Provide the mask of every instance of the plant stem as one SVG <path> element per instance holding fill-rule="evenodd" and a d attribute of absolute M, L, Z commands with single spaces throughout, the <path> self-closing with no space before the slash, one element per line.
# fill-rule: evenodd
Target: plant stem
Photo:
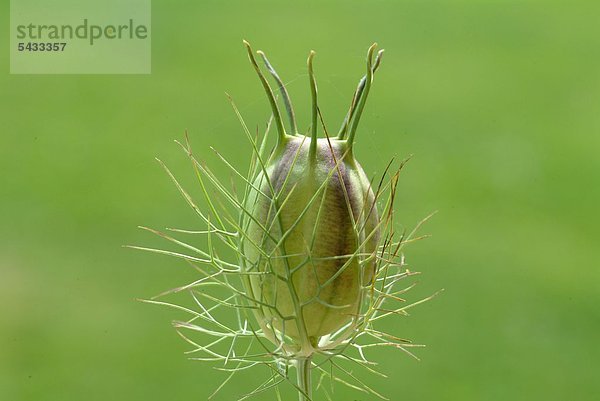
<path fill-rule="evenodd" d="M 298 386 L 303 392 L 299 392 L 299 401 L 312 401 L 312 387 L 311 378 L 312 360 L 312 356 L 301 358 L 297 359 L 297 382 Z"/>

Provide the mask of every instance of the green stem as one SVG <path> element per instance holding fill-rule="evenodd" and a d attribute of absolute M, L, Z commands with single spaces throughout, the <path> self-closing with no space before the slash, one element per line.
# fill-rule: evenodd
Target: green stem
<path fill-rule="evenodd" d="M 312 385 L 311 380 L 312 360 L 312 356 L 301 358 L 297 358 L 297 383 L 302 392 L 299 392 L 299 401 L 312 401 Z"/>
<path fill-rule="evenodd" d="M 371 87 L 373 76 L 373 54 L 378 44 L 374 43 L 369 49 L 367 55 L 367 70 L 366 74 L 365 85 L 361 96 L 356 107 L 355 116 L 350 126 L 350 130 L 349 132 L 347 141 L 352 151 L 356 130 L 366 103 L 367 98 Z"/>
<path fill-rule="evenodd" d="M 313 60 L 315 52 L 311 50 L 307 62 L 308 66 L 309 80 L 311 92 L 312 106 L 312 112 L 311 135 L 311 141 L 309 151 L 309 157 L 316 157 L 317 141 L 317 124 L 318 112 L 317 89 L 316 82 L 313 69 Z"/>
<path fill-rule="evenodd" d="M 281 119 L 281 115 L 276 101 L 272 90 L 268 82 L 261 71 L 257 63 L 252 49 L 250 45 L 247 41 L 243 40 L 243 42 L 247 50 L 248 55 L 252 65 L 254 68 L 262 84 L 265 91 L 270 104 L 277 129 L 278 133 L 278 144 L 282 144 L 285 139 L 286 135 L 284 126 Z"/>

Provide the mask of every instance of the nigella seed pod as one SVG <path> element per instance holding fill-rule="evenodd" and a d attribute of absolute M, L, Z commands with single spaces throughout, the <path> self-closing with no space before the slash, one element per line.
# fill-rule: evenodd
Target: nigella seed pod
<path fill-rule="evenodd" d="M 416 345 L 376 327 L 381 320 L 408 314 L 406 310 L 430 298 L 406 305 L 402 295 L 414 285 L 401 286 L 405 279 L 415 274 L 405 267 L 403 246 L 419 238 L 414 236 L 423 221 L 412 231 L 396 233 L 394 221 L 394 202 L 400 169 L 387 176 L 391 163 L 377 182 L 371 182 L 355 158 L 354 145 L 358 125 L 376 72 L 384 51 L 375 52 L 375 43 L 367 52 L 366 71 L 356 89 L 348 112 L 337 135 L 330 136 L 321 120 L 324 135 L 318 136 L 319 109 L 313 65 L 314 51 L 308 56 L 308 72 L 312 102 L 312 118 L 309 132 L 299 132 L 292 104 L 285 85 L 265 55 L 258 51 L 269 73 L 277 84 L 290 123 L 286 131 L 277 100 L 248 43 L 244 42 L 251 62 L 267 95 L 273 113 L 263 138 L 252 135 L 235 104 L 231 102 L 252 148 L 252 157 L 248 174 L 239 171 L 218 152 L 217 155 L 246 188 L 241 193 L 232 178 L 232 190 L 192 153 L 188 137 L 182 147 L 191 160 L 208 211 L 202 209 L 183 188 L 168 168 L 161 164 L 202 223 L 201 229 L 169 229 L 179 235 L 192 235 L 195 240 L 187 242 L 156 230 L 144 228 L 183 248 L 183 252 L 141 247 L 135 248 L 185 259 L 201 276 L 190 284 L 173 289 L 144 302 L 168 306 L 190 315 L 189 319 L 174 322 L 175 329 L 192 347 L 193 359 L 220 363 L 219 369 L 232 372 L 216 392 L 236 373 L 257 366 L 269 366 L 270 377 L 242 399 L 259 394 L 285 381 L 291 383 L 302 401 L 312 401 L 311 369 L 320 374 L 319 384 L 325 377 L 380 398 L 385 398 L 353 373 L 354 366 L 361 365 L 368 372 L 379 374 L 368 354 L 372 346 L 388 346 L 413 356 L 408 347 Z M 188 303 L 170 303 L 157 299 L 183 291 L 191 295 Z M 277 142 L 271 152 L 266 151 L 271 126 L 276 128 Z M 328 400 L 332 399 L 327 386 L 318 385 Z M 296 370 L 296 382 L 290 380 L 289 369 Z"/>
<path fill-rule="evenodd" d="M 368 51 L 367 76 L 360 82 L 351 108 L 338 136 L 334 138 L 317 138 L 317 90 L 312 67 L 314 52 L 309 53 L 308 65 L 313 106 L 311 133 L 290 135 L 285 132 L 272 91 L 257 65 L 250 47 L 246 42 L 249 56 L 265 88 L 273 109 L 273 114 L 279 133 L 278 143 L 268 162 L 259 173 L 249 191 L 241 218 L 242 228 L 246 235 L 241 239 L 242 265 L 246 272 L 260 272 L 266 274 L 250 276 L 247 287 L 251 297 L 260 301 L 262 306 L 256 314 L 262 327 L 289 338 L 300 352 L 309 355 L 318 344 L 321 337 L 330 335 L 352 322 L 358 315 L 361 302 L 374 277 L 380 233 L 378 212 L 374 194 L 369 180 L 352 152 L 355 132 L 370 86 L 374 72 L 381 58 L 381 51 L 373 65 L 374 44 Z M 279 77 L 263 53 L 259 52 L 269 70 L 279 84 L 290 120 L 290 130 L 296 131 L 295 118 L 289 97 Z"/>
<path fill-rule="evenodd" d="M 310 139 L 289 136 L 280 144 L 266 170 L 265 175 L 261 174 L 254 183 L 255 190 L 250 193 L 246 207 L 253 216 L 246 219 L 248 237 L 242 241 L 246 269 L 274 273 L 260 276 L 251 276 L 251 290 L 254 297 L 273 307 L 264 309 L 263 318 L 278 330 L 298 340 L 308 339 L 314 343 L 317 338 L 338 330 L 356 316 L 363 291 L 372 282 L 375 266 L 375 254 L 379 238 L 378 213 L 370 183 L 360 165 L 353 158 L 346 141 L 319 139 L 313 156 L 310 150 Z M 277 277 L 291 277 L 290 283 Z"/>

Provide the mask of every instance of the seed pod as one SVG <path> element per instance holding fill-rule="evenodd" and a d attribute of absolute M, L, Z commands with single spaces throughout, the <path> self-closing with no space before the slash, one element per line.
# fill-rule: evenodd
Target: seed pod
<path fill-rule="evenodd" d="M 203 211 L 165 165 L 161 163 L 183 197 L 203 223 L 201 230 L 169 229 L 181 235 L 206 236 L 206 247 L 198 247 L 197 242 L 186 242 L 158 230 L 144 228 L 183 248 L 183 252 L 135 246 L 133 248 L 184 259 L 202 276 L 191 283 L 167 291 L 145 302 L 171 307 L 191 315 L 189 319 L 173 322 L 177 332 L 194 348 L 189 352 L 205 354 L 195 359 L 221 364 L 219 368 L 232 372 L 224 384 L 238 371 L 258 366 L 268 366 L 272 373 L 268 379 L 241 399 L 256 395 L 284 381 L 292 382 L 287 369 L 295 369 L 297 381 L 292 385 L 297 389 L 300 401 L 312 400 L 311 369 L 318 369 L 321 375 L 319 383 L 326 377 L 380 398 L 385 398 L 339 363 L 361 364 L 367 371 L 378 374 L 369 358 L 367 347 L 387 346 L 414 356 L 409 348 L 417 345 L 378 327 L 380 321 L 396 317 L 431 297 L 407 304 L 401 296 L 415 285 L 401 286 L 406 279 L 416 274 L 405 267 L 403 246 L 420 238 L 414 234 L 430 216 L 421 221 L 412 231 L 396 233 L 394 221 L 394 201 L 402 162 L 397 171 L 386 178 L 390 165 L 386 168 L 374 192 L 366 175 L 354 156 L 353 147 L 358 124 L 376 71 L 381 60 L 382 50 L 374 58 L 375 44 L 368 49 L 366 75 L 360 80 L 349 109 L 337 136 L 317 137 L 317 123 L 320 116 L 317 99 L 317 88 L 312 67 L 314 52 L 309 54 L 308 67 L 312 100 L 312 124 L 306 135 L 299 133 L 291 101 L 283 82 L 262 52 L 258 52 L 277 84 L 289 119 L 289 131 L 285 128 L 271 87 L 257 64 L 254 53 L 246 42 L 249 57 L 266 92 L 273 114 L 267 129 L 274 125 L 277 130 L 277 144 L 269 156 L 265 152 L 266 135 L 258 145 L 232 100 L 232 105 L 252 146 L 253 155 L 248 176 L 241 173 L 218 152 L 218 156 L 245 185 L 242 198 L 235 189 L 229 190 L 206 165 L 194 156 L 187 135 L 185 144 L 180 144 L 190 159 L 209 212 Z M 187 291 L 192 297 L 192 306 L 161 301 L 156 298 Z M 345 373 L 349 380 L 334 377 L 333 370 Z M 240 211 L 239 221 L 231 217 L 232 208 Z M 331 398 L 324 386 L 318 385 L 327 398 Z"/>
<path fill-rule="evenodd" d="M 370 183 L 360 164 L 354 159 L 353 146 L 355 131 L 367 97 L 374 71 L 380 63 L 381 51 L 373 64 L 374 44 L 369 50 L 367 57 L 367 74 L 359 84 L 350 109 L 337 138 L 317 138 L 317 89 L 312 68 L 313 52 L 309 56 L 308 63 L 313 109 L 311 132 L 306 135 L 295 134 L 296 124 L 290 99 L 279 77 L 263 53 L 259 52 L 270 72 L 278 82 L 288 114 L 293 135 L 285 132 L 272 90 L 259 68 L 247 43 L 249 57 L 264 86 L 273 109 L 273 117 L 278 130 L 278 144 L 251 186 L 242 215 L 242 225 L 245 235 L 241 242 L 244 269 L 248 272 L 264 272 L 249 277 L 247 287 L 250 297 L 258 301 L 261 307 L 256 314 L 260 325 L 291 339 L 300 349 L 309 354 L 311 348 L 317 345 L 320 337 L 334 333 L 353 321 L 357 315 L 366 290 L 372 282 L 376 267 L 375 256 L 379 241 L 379 217 Z"/>

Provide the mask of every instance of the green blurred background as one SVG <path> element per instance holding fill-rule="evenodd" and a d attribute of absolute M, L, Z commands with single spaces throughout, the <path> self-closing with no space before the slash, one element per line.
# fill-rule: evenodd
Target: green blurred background
<path fill-rule="evenodd" d="M 598 212 L 600 197 L 600 5 L 596 1 L 351 1 L 286 2 L 249 1 L 153 2 L 153 66 L 149 76 L 9 76 L 7 38 L 1 44 L 3 72 L 0 76 L 0 400 L 204 400 L 225 376 L 204 364 L 187 360 L 182 352 L 188 349 L 168 323 L 181 314 L 134 301 L 190 281 L 196 276 L 182 261 L 121 248 L 122 244 L 165 245 L 135 226 L 202 228 L 153 157 L 160 156 L 194 193 L 193 173 L 185 156 L 173 142 L 188 128 L 197 154 L 227 179 L 228 174 L 209 149 L 213 145 L 241 167 L 249 161 L 250 149 L 223 92 L 231 93 L 251 127 L 264 126 L 269 108 L 242 46 L 243 37 L 266 52 L 288 84 L 303 128 L 309 125 L 309 94 L 305 63 L 309 49 L 314 49 L 321 108 L 330 130 L 337 129 L 363 70 L 366 49 L 374 40 L 387 50 L 358 132 L 357 156 L 370 176 L 382 172 L 388 159 L 415 154 L 401 177 L 398 217 L 409 228 L 434 209 L 440 211 L 424 230 L 434 236 L 406 248 L 410 268 L 424 272 L 411 300 L 445 287 L 445 293 L 390 325 L 397 334 L 428 345 L 418 351 L 420 363 L 399 352 L 378 353 L 382 370 L 390 375 L 389 380 L 366 376 L 365 380 L 393 400 L 600 400 L 600 290 Z M 249 390 L 266 372 L 239 377 L 214 399 L 231 400 Z M 335 400 L 370 400 L 374 398 L 337 386 Z M 8 16 L 0 20 L 5 36 L 8 32 Z M 8 15 L 8 2 L 3 2 L 2 15 Z M 257 399 L 275 399 L 271 393 Z"/>

